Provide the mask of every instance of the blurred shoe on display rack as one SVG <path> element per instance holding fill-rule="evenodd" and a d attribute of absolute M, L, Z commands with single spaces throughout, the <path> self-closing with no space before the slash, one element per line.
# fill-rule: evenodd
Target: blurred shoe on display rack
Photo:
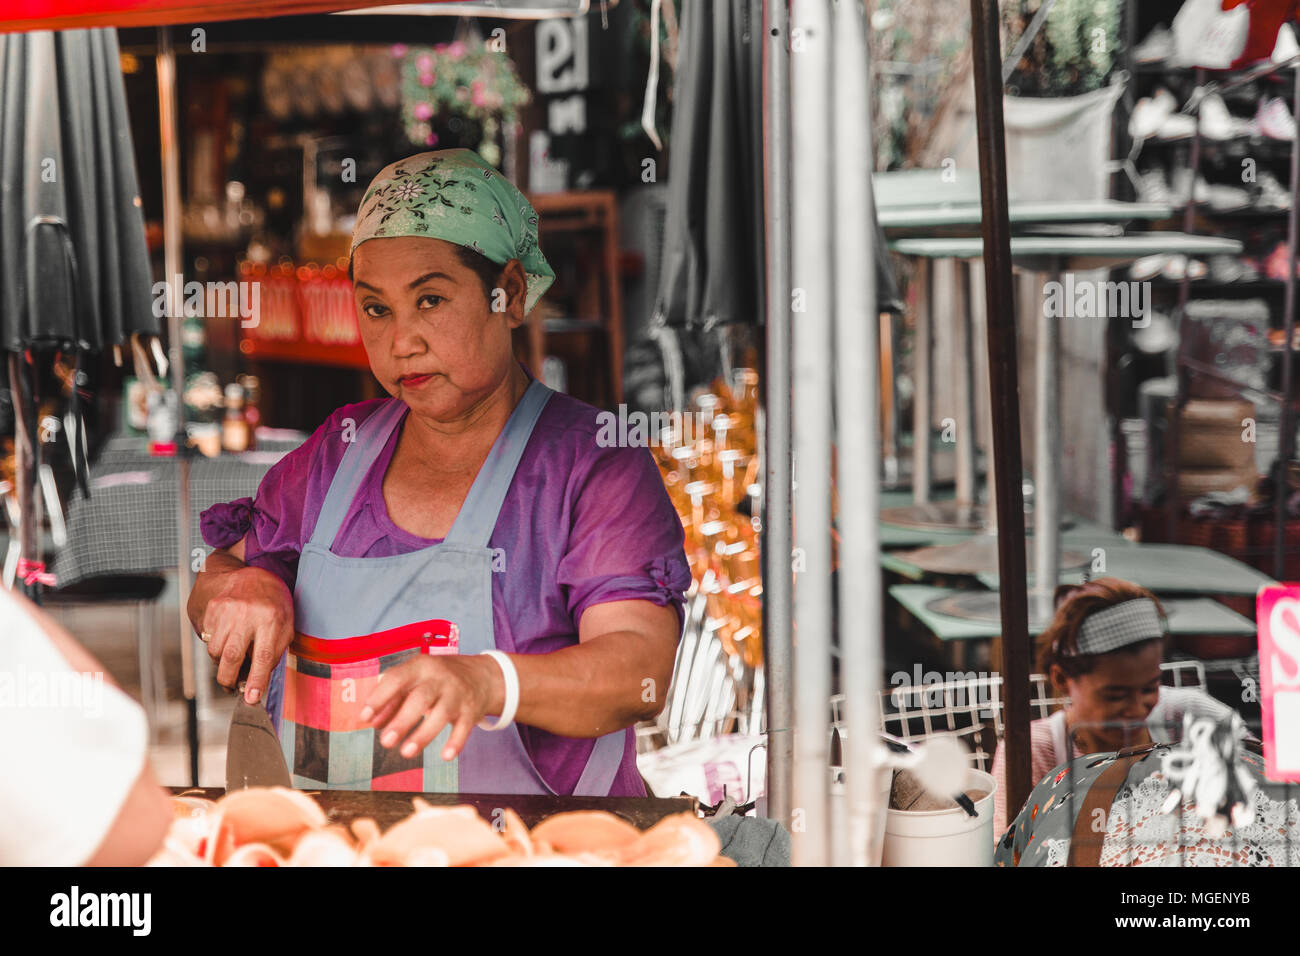
<path fill-rule="evenodd" d="M 1263 136 L 1280 141 L 1294 141 L 1296 137 L 1296 126 L 1291 112 L 1283 98 L 1265 98 L 1260 104 L 1254 120 L 1255 126 Z"/>
<path fill-rule="evenodd" d="M 1178 205 L 1185 205 L 1193 201 L 1193 177 L 1190 167 L 1183 165 L 1175 167 L 1170 177 L 1170 193 L 1173 204 Z"/>
<path fill-rule="evenodd" d="M 1155 254 L 1136 259 L 1130 266 L 1129 273 L 1131 279 L 1137 281 L 1144 281 L 1152 279 L 1161 274 L 1164 267 L 1169 258 L 1169 254 Z"/>
<path fill-rule="evenodd" d="M 1161 86 L 1152 96 L 1139 99 L 1130 117 L 1129 126 L 1129 135 L 1136 140 L 1145 140 L 1156 135 L 1165 121 L 1174 113 L 1177 103 L 1172 93 Z"/>
<path fill-rule="evenodd" d="M 1251 194 L 1244 188 L 1225 184 L 1209 183 L 1198 176 L 1194 193 L 1196 201 L 1207 204 L 1213 211 L 1226 212 L 1238 211 L 1251 208 Z"/>
<path fill-rule="evenodd" d="M 1164 62 L 1172 57 L 1174 50 L 1173 34 L 1165 24 L 1157 24 L 1148 34 L 1133 50 L 1134 62 L 1142 64 L 1150 64 Z"/>
<path fill-rule="evenodd" d="M 1284 23 L 1279 30 L 1275 46 L 1270 58 L 1273 63 L 1282 63 L 1300 55 L 1300 45 L 1297 41 L 1294 31 L 1289 23 Z"/>
<path fill-rule="evenodd" d="M 1258 190 L 1253 206 L 1261 210 L 1273 210 L 1282 211 L 1291 209 L 1292 195 L 1269 170 L 1262 170 L 1257 174 L 1256 183 Z"/>
<path fill-rule="evenodd" d="M 1243 281 L 1247 271 L 1238 257 L 1226 254 L 1210 256 L 1207 263 L 1209 279 L 1213 282 L 1227 284 Z"/>
<path fill-rule="evenodd" d="M 1200 129 L 1202 134 L 1208 138 L 1220 141 L 1229 140 L 1250 135 L 1254 126 L 1249 120 L 1232 115 L 1221 96 L 1216 93 L 1210 93 L 1202 99 L 1199 111 L 1201 122 Z"/>
<path fill-rule="evenodd" d="M 1285 329 L 1271 329 L 1267 334 L 1267 338 L 1271 346 L 1278 348 L 1284 347 L 1286 339 Z M 1292 345 L 1293 351 L 1300 351 L 1300 325 L 1293 330 Z"/>
<path fill-rule="evenodd" d="M 1178 281 L 1186 277 L 1194 281 L 1204 279 L 1208 271 L 1204 262 L 1194 259 L 1190 259 L 1184 254 L 1173 254 L 1168 257 L 1161 270 L 1161 275 L 1165 278 L 1172 281 Z"/>
<path fill-rule="evenodd" d="M 1147 315 L 1147 322 L 1145 326 L 1134 330 L 1132 336 L 1133 345 L 1140 351 L 1146 354 L 1163 354 L 1176 346 L 1178 339 L 1177 329 L 1167 314 L 1151 311 Z"/>
<path fill-rule="evenodd" d="M 1243 271 L 1239 281 L 1245 283 L 1256 282 L 1260 280 L 1263 266 L 1261 262 L 1257 257 L 1251 256 L 1242 256 L 1238 260 Z"/>
<path fill-rule="evenodd" d="M 1163 171 L 1159 168 L 1153 168 L 1145 171 L 1140 174 L 1137 185 L 1137 195 L 1140 202 L 1174 205 L 1174 197 L 1165 179 Z"/>
<path fill-rule="evenodd" d="M 1156 138 L 1165 141 L 1187 139 L 1196 135 L 1197 129 L 1197 119 L 1190 115 L 1178 112 L 1174 112 L 1165 117 L 1157 129 Z"/>
<path fill-rule="evenodd" d="M 1291 260 L 1290 250 L 1287 242 L 1284 240 L 1279 242 L 1267 257 L 1264 263 L 1265 275 L 1270 279 L 1281 281 L 1286 281 Z"/>

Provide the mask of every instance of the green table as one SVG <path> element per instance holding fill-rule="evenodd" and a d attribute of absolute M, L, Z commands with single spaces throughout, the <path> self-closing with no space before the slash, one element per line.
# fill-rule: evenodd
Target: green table
<path fill-rule="evenodd" d="M 1104 200 L 1099 201 L 1043 202 L 1010 203 L 1009 218 L 1012 226 L 1088 223 L 1119 223 L 1129 220 L 1163 220 L 1173 217 L 1171 205 L 1155 203 L 1136 203 Z M 977 201 L 958 203 L 903 205 L 878 208 L 877 218 L 882 228 L 896 237 L 917 230 L 926 230 L 931 237 L 937 232 L 978 232 L 982 222 L 982 206 Z"/>
<path fill-rule="evenodd" d="M 1055 267 L 1052 271 L 1084 271 L 1123 265 L 1148 255 L 1180 253 L 1191 256 L 1205 256 L 1217 254 L 1240 254 L 1243 244 L 1237 240 L 1172 232 L 1151 232 L 1118 236 L 1012 236 L 1011 251 L 1013 258 L 1021 260 L 1036 259 Z M 890 242 L 890 248 L 902 254 L 933 259 L 974 259 L 983 257 L 983 241 L 981 237 L 899 238 Z M 1049 271 L 1035 264 L 1025 263 L 1026 267 Z"/>
<path fill-rule="evenodd" d="M 1106 548 L 1104 575 L 1129 580 L 1158 594 L 1189 594 L 1235 596 L 1254 596 L 1261 587 L 1277 583 L 1262 572 L 1226 555 L 1208 548 L 1165 544 L 1135 544 L 1126 542 L 1127 547 Z M 1000 577 L 994 572 L 976 576 L 987 587 L 997 590 Z M 1078 570 L 1061 572 L 1060 583 L 1079 583 L 1083 576 Z"/>
<path fill-rule="evenodd" d="M 881 538 L 881 563 L 884 568 L 915 581 L 923 580 L 930 572 L 907 560 L 901 552 L 908 549 L 960 543 L 971 539 L 983 532 L 947 531 L 900 527 L 882 522 L 879 526 Z M 1081 552 L 1090 557 L 1096 548 L 1106 549 L 1107 573 L 1124 576 L 1112 570 L 1111 553 L 1138 548 L 1137 545 L 1105 526 L 1076 518 L 1070 527 L 1061 532 L 1062 548 Z M 974 575 L 987 586 L 996 589 L 997 573 L 991 572 L 994 584 L 990 584 L 985 579 L 987 575 Z"/>
<path fill-rule="evenodd" d="M 926 606 L 934 599 L 957 593 L 956 589 L 909 584 L 892 586 L 888 592 L 942 642 L 947 642 L 998 638 L 1001 633 L 1000 625 L 991 624 L 958 618 L 933 612 Z M 1176 598 L 1161 602 L 1166 611 L 1171 635 L 1187 635 L 1246 636 L 1256 633 L 1255 623 L 1210 598 Z M 1040 633 L 1031 620 L 1030 635 Z"/>
<path fill-rule="evenodd" d="M 876 172 L 872 174 L 873 193 L 879 219 L 887 211 L 898 208 L 969 206 L 980 204 L 980 186 L 978 172 L 971 170 L 912 169 L 886 172 Z"/>

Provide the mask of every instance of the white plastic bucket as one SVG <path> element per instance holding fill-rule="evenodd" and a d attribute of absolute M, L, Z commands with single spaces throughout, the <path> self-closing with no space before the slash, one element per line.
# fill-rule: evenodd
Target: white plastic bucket
<path fill-rule="evenodd" d="M 966 790 L 988 790 L 987 795 L 974 804 L 978 815 L 972 819 L 961 807 L 932 811 L 905 811 L 889 809 L 886 816 L 882 866 L 992 867 L 994 849 L 993 824 L 995 781 L 990 774 L 972 768 L 967 771 Z"/>
<path fill-rule="evenodd" d="M 893 769 L 887 765 L 876 769 L 877 792 L 876 798 L 879 811 L 872 823 L 867 850 L 869 866 L 880 866 L 886 826 L 886 809 L 889 802 L 893 773 Z M 835 834 L 847 834 L 847 804 L 844 783 L 832 782 L 830 789 L 830 808 L 831 832 Z M 851 847 L 846 844 L 834 843 L 832 847 L 832 865 L 841 866 L 852 865 Z"/>

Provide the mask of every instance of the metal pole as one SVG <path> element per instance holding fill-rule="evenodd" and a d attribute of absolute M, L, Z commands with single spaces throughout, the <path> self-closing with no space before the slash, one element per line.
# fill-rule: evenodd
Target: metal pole
<path fill-rule="evenodd" d="M 930 258 L 921 257 L 917 259 L 916 281 L 920 292 L 915 317 L 915 325 L 912 474 L 913 502 L 918 505 L 928 503 L 931 495 L 931 401 L 932 393 L 931 374 L 932 356 L 933 268 Z"/>
<path fill-rule="evenodd" d="M 13 400 L 15 431 L 15 490 L 19 507 L 19 569 L 14 580 L 14 589 L 38 605 L 42 603 L 43 586 L 38 579 L 27 585 L 24 575 L 25 562 L 39 563 L 42 559 L 40 498 L 37 492 L 37 480 L 40 464 L 39 396 L 35 392 L 37 377 L 34 367 L 21 352 L 8 354 L 9 386 Z"/>
<path fill-rule="evenodd" d="M 835 393 L 839 503 L 838 630 L 841 662 L 840 687 L 845 696 L 845 730 L 842 754 L 845 779 L 847 840 L 836 833 L 834 847 L 846 844 L 845 860 L 856 867 L 869 865 L 876 813 L 881 813 L 874 783 L 879 721 L 877 695 L 884 674 L 881 661 L 882 585 L 879 557 L 880 455 L 880 325 L 874 268 L 861 266 L 876 262 L 870 196 L 874 156 L 871 142 L 868 28 L 860 1 L 842 0 L 835 6 L 834 51 L 834 235 Z"/>
<path fill-rule="evenodd" d="M 979 515 L 987 533 L 996 533 L 997 525 L 993 489 L 995 485 L 996 464 L 992 447 L 992 420 L 989 405 L 990 396 L 987 351 L 979 346 L 987 341 L 987 316 L 984 305 L 985 291 L 982 271 L 973 267 L 970 271 L 972 313 L 973 393 L 975 401 L 977 448 L 984 455 L 984 493 L 986 500 L 980 503 Z M 977 481 L 977 499 L 980 486 Z"/>
<path fill-rule="evenodd" d="M 766 793 L 768 816 L 790 827 L 792 807 L 793 727 L 791 665 L 792 649 L 792 580 L 790 560 L 793 544 L 791 501 L 790 234 L 789 192 L 790 106 L 788 10 L 785 1 L 764 4 L 768 15 L 764 82 L 766 195 L 765 200 L 767 292 L 765 439 L 765 469 L 762 541 L 764 565 L 764 671 L 767 714 L 767 760 Z"/>
<path fill-rule="evenodd" d="M 957 506 L 964 522 L 977 501 L 976 477 L 976 442 L 974 399 L 974 358 L 973 321 L 971 311 L 970 269 L 967 261 L 956 259 L 953 263 L 953 315 L 957 341 L 953 354 L 954 395 L 955 405 L 953 412 L 956 435 L 956 483 L 955 493 Z"/>
<path fill-rule="evenodd" d="M 1163 465 L 1166 478 L 1165 497 L 1167 538 L 1169 543 L 1177 544 L 1180 536 L 1179 527 L 1182 510 L 1180 502 L 1180 471 L 1182 432 L 1182 414 L 1187 402 L 1187 374 L 1184 361 L 1187 341 L 1185 312 L 1190 293 L 1190 274 L 1186 271 L 1180 281 L 1176 311 L 1178 332 L 1174 371 L 1176 391 L 1171 416 L 1167 426 Z M 1197 128 L 1191 143 L 1189 185 L 1191 192 L 1187 198 L 1183 218 L 1183 233 L 1193 234 L 1196 220 L 1195 183 L 1198 176 L 1201 151 L 1200 114 L 1198 109 L 1196 116 Z M 1196 71 L 1196 87 L 1203 87 L 1206 79 L 1206 69 L 1198 67 Z"/>
<path fill-rule="evenodd" d="M 795 699 L 793 862 L 802 865 L 827 865 L 829 857 L 829 699 L 831 691 L 831 501 L 832 225 L 836 214 L 832 207 L 830 138 L 831 60 L 831 0 L 795 0 L 791 5 L 792 43 L 791 73 L 792 107 L 792 290 L 797 301 L 792 325 L 793 415 L 799 426 L 793 429 L 794 501 L 798 582 L 794 596 L 795 644 L 794 661 Z"/>
<path fill-rule="evenodd" d="M 1002 673 L 1004 680 L 1007 807 L 1018 808 L 1026 801 L 1032 784 L 1028 734 L 1030 715 L 1028 682 L 1030 649 L 1027 624 L 1024 509 L 1021 488 L 1022 473 L 1016 340 L 1000 65 L 999 14 L 996 0 L 971 0 L 972 39 L 981 194 L 989 369 L 996 477 L 1002 645 Z"/>
<path fill-rule="evenodd" d="M 187 728 L 190 750 L 191 786 L 199 786 L 196 687 L 194 676 L 194 639 L 186 611 L 190 590 L 190 546 L 189 465 L 185 453 L 184 409 L 184 362 L 182 348 L 182 313 L 176 305 L 181 295 L 169 297 L 168 321 L 169 355 L 173 388 L 177 399 L 177 457 L 178 491 L 176 510 L 178 542 L 177 586 L 183 691 L 187 707 Z M 182 273 L 181 207 L 175 58 L 168 27 L 160 27 L 157 66 L 159 96 L 164 240 L 165 280 L 172 284 Z"/>
<path fill-rule="evenodd" d="M 1051 597 L 1059 577 L 1060 515 L 1060 389 L 1059 320 L 1050 315 L 1040 300 L 1034 310 L 1037 326 L 1036 344 L 1034 434 L 1035 447 L 1034 548 L 1035 595 L 1039 605 L 1037 617 L 1042 620 L 1051 615 Z M 1047 277 L 1049 281 L 1061 282 L 1059 263 L 1054 263 Z"/>
<path fill-rule="evenodd" d="M 1289 264 L 1285 290 L 1284 317 L 1284 342 L 1282 354 L 1282 401 L 1280 405 L 1278 455 L 1276 464 L 1273 566 L 1273 577 L 1278 580 L 1286 580 L 1286 504 L 1289 488 L 1287 472 L 1294 451 L 1295 423 L 1292 406 L 1293 372 L 1293 338 L 1295 325 L 1297 243 L 1300 238 L 1300 227 L 1298 223 L 1300 195 L 1300 149 L 1292 147 L 1290 165 L 1292 200 L 1288 215 Z M 1293 116 L 1300 122 L 1300 66 L 1292 67 L 1294 78 Z"/>

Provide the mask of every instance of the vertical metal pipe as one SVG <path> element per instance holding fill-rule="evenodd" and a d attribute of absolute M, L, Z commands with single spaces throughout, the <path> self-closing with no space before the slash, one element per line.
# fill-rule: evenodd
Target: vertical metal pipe
<path fill-rule="evenodd" d="M 1287 471 L 1294 451 L 1295 427 L 1292 404 L 1293 376 L 1293 340 L 1295 321 L 1297 245 L 1300 240 L 1300 207 L 1300 149 L 1292 147 L 1290 159 L 1290 168 L 1292 199 L 1288 215 L 1289 266 L 1286 281 L 1284 311 L 1284 344 L 1282 354 L 1282 399 L 1279 417 L 1279 437 L 1276 469 L 1274 529 L 1273 576 L 1278 580 L 1286 580 L 1286 501 L 1289 489 Z M 1300 67 L 1291 67 L 1294 77 L 1293 114 L 1300 123 Z"/>
<path fill-rule="evenodd" d="M 831 692 L 831 498 L 832 226 L 835 216 L 831 200 L 831 0 L 795 0 L 791 5 L 793 51 L 791 60 L 792 122 L 792 291 L 798 301 L 792 323 L 793 385 L 793 435 L 795 540 L 800 569 L 794 596 L 795 643 L 794 660 L 795 701 L 793 861 L 801 865 L 827 865 L 829 844 L 829 699 Z"/>
<path fill-rule="evenodd" d="M 14 588 L 38 605 L 42 603 L 42 586 L 39 580 L 27 585 L 24 575 L 24 562 L 40 562 L 42 554 L 41 541 L 41 513 L 37 479 L 40 464 L 39 399 L 35 392 L 36 370 L 21 353 L 8 353 L 9 388 L 13 397 L 15 433 L 14 448 L 15 489 L 19 507 L 19 572 L 14 580 Z"/>
<path fill-rule="evenodd" d="M 173 387 L 177 397 L 178 491 L 175 515 L 178 537 L 177 589 L 183 692 L 187 702 L 190 750 L 191 786 L 198 786 L 196 687 L 194 676 L 194 640 L 186 609 L 191 585 L 189 467 L 185 452 L 184 407 L 184 361 L 182 347 L 182 316 L 178 306 L 180 289 L 169 298 L 168 321 L 169 357 Z M 182 273 L 181 207 L 176 89 L 176 62 L 168 27 L 159 27 L 159 48 L 156 61 L 158 80 L 162 177 L 165 281 L 174 283 Z"/>
<path fill-rule="evenodd" d="M 790 99 L 788 10 L 784 0 L 763 4 L 767 13 L 764 88 L 765 132 L 765 215 L 767 290 L 766 297 L 765 468 L 762 541 L 764 569 L 764 671 L 767 714 L 767 758 L 766 795 L 768 816 L 789 827 L 792 821 L 793 723 L 791 665 L 793 639 L 791 554 L 793 546 L 791 499 L 791 398 L 790 335 L 791 312 L 790 267 Z"/>
<path fill-rule="evenodd" d="M 1030 715 L 1028 685 L 1030 649 L 1027 624 L 1024 508 L 1023 504 L 1017 357 L 1002 101 L 998 4 L 995 0 L 971 0 L 972 40 L 981 195 L 990 384 L 996 478 L 1002 645 L 1002 673 L 1005 684 L 1007 807 L 1020 808 L 1032 787 L 1028 736 Z"/>
<path fill-rule="evenodd" d="M 973 323 L 971 310 L 970 268 L 967 260 L 953 260 L 953 316 L 957 342 L 953 353 L 954 399 L 954 412 L 956 439 L 956 501 L 962 512 L 973 506 L 977 500 L 976 481 L 976 436 L 973 381 L 974 377 L 974 358 Z"/>
<path fill-rule="evenodd" d="M 1176 390 L 1172 411 L 1165 438 L 1164 463 L 1167 534 L 1169 543 L 1178 543 L 1181 512 L 1180 469 L 1182 434 L 1182 414 L 1187 402 L 1187 374 L 1184 367 L 1185 345 L 1187 341 L 1185 313 L 1190 294 L 1190 272 L 1186 270 L 1179 285 L 1176 313 L 1178 331 L 1174 370 Z M 1196 222 L 1195 183 L 1199 175 L 1201 148 L 1201 117 L 1198 109 L 1196 116 L 1197 125 L 1190 152 L 1189 194 L 1184 201 L 1183 233 L 1193 234 Z M 1195 87 L 1203 87 L 1206 81 L 1206 69 L 1197 67 Z"/>
<path fill-rule="evenodd" d="M 1034 432 L 1035 480 L 1034 511 L 1034 549 L 1035 597 L 1039 603 L 1038 616 L 1042 617 L 1050 610 L 1052 594 L 1059 576 L 1060 514 L 1060 391 L 1059 318 L 1049 315 L 1041 300 L 1033 310 L 1036 320 L 1036 342 Z M 1047 279 L 1059 283 L 1061 276 L 1059 265 L 1055 264 Z"/>
<path fill-rule="evenodd" d="M 996 509 L 993 493 L 996 469 L 992 445 L 992 420 L 989 402 L 990 397 L 987 352 L 982 346 L 987 340 L 987 315 L 984 304 L 985 292 L 982 270 L 973 267 L 970 271 L 971 284 L 972 328 L 974 371 L 973 395 L 975 399 L 977 450 L 984 453 L 984 486 L 986 498 L 980 510 L 982 521 L 988 533 L 996 533 Z"/>
<path fill-rule="evenodd" d="M 834 44 L 834 238 L 835 394 L 839 507 L 838 633 L 840 652 L 840 690 L 845 696 L 845 731 L 842 754 L 846 793 L 846 833 L 835 835 L 835 845 L 846 844 L 845 861 L 856 867 L 869 864 L 875 815 L 881 811 L 874 784 L 879 721 L 876 692 L 884 679 L 881 659 L 882 585 L 879 555 L 880 455 L 880 326 L 874 268 L 861 266 L 876 262 L 870 196 L 873 159 L 867 22 L 859 0 L 842 0 L 835 7 Z"/>
<path fill-rule="evenodd" d="M 914 503 L 920 505 L 929 502 L 931 494 L 931 424 L 932 416 L 931 401 L 932 393 L 931 372 L 932 358 L 933 270 L 931 259 L 919 257 L 916 263 L 915 281 L 919 290 L 915 315 L 913 420 L 912 481 Z"/>

